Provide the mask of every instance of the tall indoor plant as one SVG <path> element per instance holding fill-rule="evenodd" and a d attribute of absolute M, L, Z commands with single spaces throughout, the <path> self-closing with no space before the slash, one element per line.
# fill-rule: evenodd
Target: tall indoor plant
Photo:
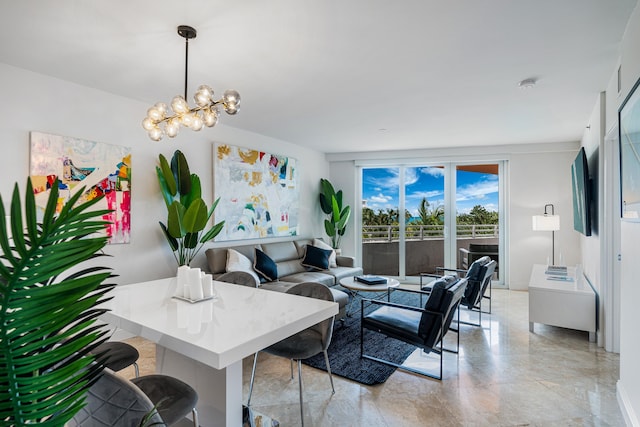
<path fill-rule="evenodd" d="M 168 212 L 167 223 L 159 222 L 165 236 L 173 252 L 179 266 L 189 265 L 200 250 L 205 242 L 210 241 L 218 235 L 224 226 L 224 221 L 218 222 L 205 232 L 204 231 L 220 199 L 217 199 L 208 211 L 206 205 L 201 196 L 201 185 L 198 175 L 190 173 L 189 167 L 184 154 L 176 149 L 170 163 L 161 153 L 159 157 L 159 166 L 155 166 L 162 193 Z"/>
<path fill-rule="evenodd" d="M 350 206 L 343 206 L 343 193 L 340 189 L 337 193 L 330 182 L 323 178 L 320 180 L 321 190 L 319 197 L 321 209 L 328 216 L 324 221 L 325 232 L 331 241 L 331 246 L 335 249 L 339 248 L 341 237 L 345 234 L 347 223 L 349 219 L 351 211 Z"/>
<path fill-rule="evenodd" d="M 35 198 L 30 179 L 27 183 L 23 207 L 17 183 L 14 188 L 10 209 L 10 229 L 7 225 L 4 204 L 0 195 L 0 361 L 0 422 L 4 425 L 27 425 L 62 426 L 84 405 L 85 392 L 101 372 L 103 368 L 87 353 L 106 339 L 103 332 L 95 325 L 96 318 L 107 310 L 97 307 L 107 299 L 106 294 L 114 285 L 104 283 L 111 275 L 107 268 L 97 266 L 94 259 L 107 242 L 106 234 L 96 234 L 103 231 L 106 223 L 100 219 L 108 210 L 89 210 L 100 198 L 78 204 L 83 191 L 76 192 L 56 215 L 56 207 L 59 198 L 57 181 L 52 185 L 41 223 L 37 221 Z"/>

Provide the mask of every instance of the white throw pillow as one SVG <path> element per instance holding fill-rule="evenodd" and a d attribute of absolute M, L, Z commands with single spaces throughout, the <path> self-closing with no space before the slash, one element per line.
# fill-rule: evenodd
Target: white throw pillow
<path fill-rule="evenodd" d="M 330 245 L 319 239 L 314 239 L 313 242 L 313 246 L 323 249 L 332 251 L 332 253 L 329 258 L 329 268 L 333 268 L 337 267 L 336 257 L 336 253 L 335 251 Z"/>
<path fill-rule="evenodd" d="M 227 272 L 240 271 L 246 272 L 252 275 L 255 279 L 257 284 L 261 282 L 257 274 L 253 268 L 253 264 L 249 258 L 237 251 L 233 249 L 227 249 L 227 255 L 226 270 Z"/>

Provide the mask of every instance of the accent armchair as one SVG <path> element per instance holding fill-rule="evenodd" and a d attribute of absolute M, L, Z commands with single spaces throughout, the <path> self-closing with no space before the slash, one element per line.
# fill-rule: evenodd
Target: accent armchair
<path fill-rule="evenodd" d="M 421 281 L 423 277 L 440 277 L 441 274 L 450 273 L 457 275 L 463 275 L 468 280 L 468 284 L 461 302 L 469 310 L 478 312 L 478 323 L 474 323 L 462 321 L 460 323 L 476 326 L 481 326 L 481 317 L 483 313 L 487 314 L 491 314 L 491 281 L 494 274 L 497 263 L 488 256 L 484 256 L 474 261 L 471 265 L 468 270 L 458 269 L 451 269 L 443 267 L 437 267 L 435 275 L 427 273 L 421 273 Z M 483 311 L 482 305 L 483 299 L 489 299 L 489 311 Z M 430 291 L 431 283 L 424 286 L 421 284 L 421 289 L 426 292 Z M 485 295 L 488 288 L 490 295 Z"/>
<path fill-rule="evenodd" d="M 427 299 L 424 308 L 405 305 L 384 301 L 363 299 L 361 303 L 361 357 L 390 365 L 435 379 L 442 380 L 443 370 L 443 351 L 458 354 L 460 343 L 458 329 L 451 328 L 452 319 L 457 312 L 459 322 L 459 308 L 467 283 L 467 279 L 450 276 L 446 276 L 436 280 L 429 292 L 419 291 L 397 288 L 393 292 L 412 292 L 426 295 Z M 365 353 L 365 328 L 383 334 L 388 337 L 414 345 L 422 349 L 427 353 L 435 353 L 439 355 L 439 374 L 403 366 Z M 444 348 L 444 338 L 449 329 L 457 333 L 457 341 L 455 350 Z M 364 313 L 365 304 L 381 306 L 368 314 Z"/>

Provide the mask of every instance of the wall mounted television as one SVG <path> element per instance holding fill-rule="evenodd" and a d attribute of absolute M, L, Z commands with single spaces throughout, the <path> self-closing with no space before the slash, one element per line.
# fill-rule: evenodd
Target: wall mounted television
<path fill-rule="evenodd" d="M 578 153 L 571 167 L 573 204 L 573 209 L 574 229 L 586 236 L 591 236 L 591 182 L 589 177 L 588 164 L 584 147 L 582 147 Z"/>

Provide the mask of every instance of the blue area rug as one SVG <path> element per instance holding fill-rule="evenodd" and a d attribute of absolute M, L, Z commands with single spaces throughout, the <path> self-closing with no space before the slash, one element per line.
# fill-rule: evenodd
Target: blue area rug
<path fill-rule="evenodd" d="M 333 374 L 367 385 L 383 384 L 396 369 L 392 366 L 366 359 L 360 359 L 360 294 L 354 301 L 351 310 L 353 314 L 344 321 L 336 321 L 331 342 L 328 353 L 331 369 Z M 417 347 L 387 337 L 382 334 L 364 330 L 365 352 L 390 361 L 401 364 Z M 419 306 L 418 295 L 405 292 L 392 292 L 391 301 L 396 303 Z M 313 357 L 302 361 L 306 365 L 326 371 L 324 356 L 321 353 Z M 383 294 L 364 293 L 366 299 Z M 365 312 L 371 311 L 379 306 L 365 307 Z M 386 300 L 386 292 L 383 296 Z"/>

